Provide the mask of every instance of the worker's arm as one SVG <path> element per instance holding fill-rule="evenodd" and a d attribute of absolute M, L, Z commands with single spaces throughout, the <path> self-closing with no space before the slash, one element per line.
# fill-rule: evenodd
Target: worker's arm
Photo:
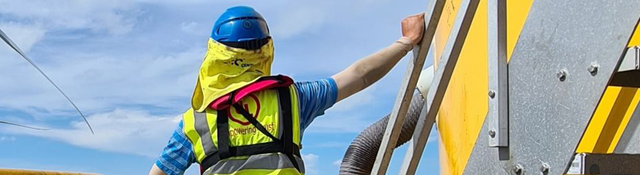
<path fill-rule="evenodd" d="M 168 175 L 164 172 L 159 168 L 159 166 L 158 168 L 156 164 L 154 164 L 151 169 L 149 173 L 149 175 Z"/>
<path fill-rule="evenodd" d="M 181 120 L 178 124 L 167 144 L 149 172 L 149 175 L 179 175 L 183 174 L 189 168 L 192 163 L 196 162 L 195 153 L 192 148 L 193 148 L 187 137 L 183 132 L 183 121 Z"/>
<path fill-rule="evenodd" d="M 344 70 L 332 76 L 336 83 L 338 90 L 338 96 L 336 102 L 348 97 L 360 91 L 374 83 L 380 79 L 385 75 L 396 65 L 398 61 L 408 53 L 412 48 L 416 44 L 421 40 L 424 29 L 424 14 L 419 14 L 405 18 L 401 23 L 403 37 L 388 47 L 373 54 L 359 60 Z"/>

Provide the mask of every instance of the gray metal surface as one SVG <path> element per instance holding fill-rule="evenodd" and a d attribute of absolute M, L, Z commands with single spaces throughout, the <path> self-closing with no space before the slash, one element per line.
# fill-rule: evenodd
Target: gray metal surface
<path fill-rule="evenodd" d="M 638 46 L 634 46 L 636 47 L 632 47 L 628 48 L 624 57 L 622 60 L 620 65 L 618 69 L 618 72 L 626 71 L 631 70 L 635 70 L 640 69 L 640 47 Z"/>
<path fill-rule="evenodd" d="M 399 136 L 400 134 L 404 119 L 412 98 L 412 94 L 416 87 L 417 81 L 421 72 L 434 36 L 444 6 L 445 0 L 430 0 L 425 13 L 425 29 L 423 37 L 418 47 L 413 49 L 413 57 L 412 61 L 408 63 L 408 67 L 402 84 L 392 111 L 379 149 L 377 155 L 371 174 L 380 175 L 386 174 L 387 169 Z"/>
<path fill-rule="evenodd" d="M 488 106 L 489 108 L 487 117 L 489 121 L 489 132 L 484 134 L 489 134 L 489 146 L 496 147 L 504 147 L 508 146 L 508 79 L 507 65 L 506 44 L 506 0 L 488 0 L 488 69 L 489 85 L 488 100 L 489 98 Z"/>
<path fill-rule="evenodd" d="M 640 49 L 639 45 L 634 47 L 631 47 L 627 49 L 623 58 L 622 59 L 617 71 L 613 76 L 608 85 L 612 86 L 631 87 L 640 88 Z"/>
<path fill-rule="evenodd" d="M 614 71 L 640 16 L 640 1 L 606 0 L 535 0 L 509 63 L 509 141 L 508 160 L 499 161 L 497 149 L 488 148 L 488 122 L 485 120 L 463 174 L 563 174 L 567 169 L 579 141 L 611 76 Z M 599 66 L 594 73 L 590 72 L 589 68 L 594 62 Z M 541 171 L 546 164 L 546 172 Z"/>
<path fill-rule="evenodd" d="M 436 116 L 456 65 L 465 40 L 480 0 L 463 0 L 460 6 L 450 34 L 439 61 L 431 87 L 428 92 L 424 107 L 423 107 L 410 143 L 408 148 L 399 174 L 406 175 L 414 175 L 423 152 Z"/>
<path fill-rule="evenodd" d="M 614 150 L 614 153 L 623 153 L 640 154 L 640 128 L 639 130 L 640 124 L 640 102 L 636 107 L 619 141 Z"/>

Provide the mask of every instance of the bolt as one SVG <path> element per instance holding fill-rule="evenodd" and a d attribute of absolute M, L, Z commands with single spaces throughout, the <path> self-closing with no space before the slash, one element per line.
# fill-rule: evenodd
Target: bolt
<path fill-rule="evenodd" d="M 522 174 L 523 170 L 523 166 L 521 164 L 517 164 L 513 169 L 513 172 L 517 174 Z"/>
<path fill-rule="evenodd" d="M 548 173 L 548 172 L 550 168 L 549 164 L 547 163 L 542 163 L 540 170 L 541 172 L 545 174 Z"/>
<path fill-rule="evenodd" d="M 489 132 L 490 137 L 493 138 L 494 138 L 496 134 L 495 130 L 491 129 Z"/>
<path fill-rule="evenodd" d="M 590 66 L 589 66 L 587 70 L 589 71 L 592 76 L 595 76 L 597 73 L 599 66 L 600 65 L 596 62 L 592 62 Z"/>
<path fill-rule="evenodd" d="M 494 90 L 490 90 L 488 93 L 488 94 L 491 99 L 495 98 L 495 94 L 496 94 Z"/>
<path fill-rule="evenodd" d="M 557 72 L 557 77 L 560 81 L 564 81 L 565 80 L 567 75 L 567 71 L 564 69 L 562 69 Z"/>

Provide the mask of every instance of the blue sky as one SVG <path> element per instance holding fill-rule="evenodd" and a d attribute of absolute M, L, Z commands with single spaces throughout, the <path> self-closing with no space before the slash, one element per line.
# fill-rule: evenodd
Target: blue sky
<path fill-rule="evenodd" d="M 0 120 L 54 129 L 47 131 L 34 131 L 0 124 L 0 167 L 99 173 L 113 175 L 146 174 L 168 140 L 178 121 L 181 113 L 190 107 L 190 99 L 200 63 L 203 57 L 211 27 L 218 15 L 229 7 L 237 5 L 251 5 L 266 18 L 271 30 L 276 50 L 272 73 L 277 74 L 288 74 L 298 81 L 309 81 L 331 76 L 357 60 L 389 45 L 401 36 L 400 21 L 406 16 L 424 11 L 427 2 L 414 0 L 400 1 L 383 0 L 375 1 L 360 0 L 346 1 L 274 1 L 138 0 L 91 1 L 86 0 L 0 0 L 0 28 L 8 35 L 68 94 L 88 117 L 97 134 L 92 136 L 82 120 L 60 94 L 39 74 L 7 46 L 0 44 Z M 386 77 L 369 88 L 337 104 L 312 123 L 305 133 L 303 155 L 310 174 L 337 174 L 339 162 L 352 139 L 362 130 L 388 113 L 392 108 L 410 53 Z M 417 174 L 438 174 L 437 143 L 430 139 Z M 395 152 L 389 175 L 396 173 L 404 156 L 404 148 Z M 186 174 L 197 174 L 197 166 L 193 166 Z"/>

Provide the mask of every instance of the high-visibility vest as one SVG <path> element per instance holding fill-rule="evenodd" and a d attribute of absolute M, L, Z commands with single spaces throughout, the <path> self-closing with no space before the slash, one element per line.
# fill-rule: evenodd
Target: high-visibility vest
<path fill-rule="evenodd" d="M 304 165 L 300 155 L 300 124 L 297 92 L 289 77 L 277 76 L 279 77 L 266 77 L 265 80 L 276 80 L 282 84 L 281 78 L 287 80 L 289 84 L 279 87 L 262 87 L 267 89 L 240 92 L 236 91 L 223 98 L 226 105 L 213 102 L 211 106 L 217 105 L 218 109 L 208 108 L 201 113 L 191 109 L 183 114 L 183 120 L 184 124 L 183 131 L 192 145 L 197 162 L 201 165 L 201 174 L 211 175 L 218 174 L 304 174 Z"/>

